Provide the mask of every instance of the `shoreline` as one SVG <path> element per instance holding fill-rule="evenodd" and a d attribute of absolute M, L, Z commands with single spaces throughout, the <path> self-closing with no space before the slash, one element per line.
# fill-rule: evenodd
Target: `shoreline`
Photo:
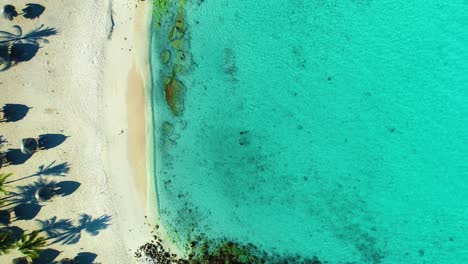
<path fill-rule="evenodd" d="M 134 8 L 128 8 L 126 1 L 113 1 L 112 6 L 114 14 L 115 24 L 111 39 L 106 46 L 106 60 L 105 74 L 106 82 L 105 89 L 107 94 L 103 96 L 104 104 L 109 106 L 106 112 L 105 122 L 107 126 L 106 131 L 109 139 L 108 143 L 107 156 L 108 169 L 115 176 L 119 175 L 120 180 L 114 182 L 114 205 L 117 211 L 122 213 L 120 232 L 127 249 L 134 253 L 140 246 L 151 239 L 151 226 L 147 221 L 147 212 L 150 205 L 147 198 L 147 185 L 146 132 L 147 128 L 146 115 L 146 91 L 148 82 L 149 66 L 147 58 L 149 49 L 148 44 L 149 26 L 151 15 L 151 2 L 138 2 Z"/>
<path fill-rule="evenodd" d="M 132 174 L 131 181 L 133 182 L 139 203 L 143 207 L 135 210 L 130 203 L 123 210 L 135 218 L 127 225 L 133 231 L 131 235 L 124 230 L 125 239 L 135 235 L 134 227 L 140 225 L 143 220 L 146 225 L 140 229 L 137 237 L 128 241 L 132 251 L 136 250 L 145 243 L 154 239 L 154 233 L 163 240 L 163 244 L 174 254 L 182 256 L 182 252 L 169 238 L 168 234 L 160 220 L 156 181 L 154 167 L 155 144 L 153 138 L 153 131 L 155 124 L 153 124 L 153 114 L 151 100 L 153 92 L 153 82 L 151 58 L 151 48 L 153 33 L 152 27 L 153 19 L 152 13 L 153 3 L 149 1 L 140 1 L 135 9 L 132 29 L 122 31 L 134 33 L 133 39 L 129 39 L 132 44 L 131 52 L 129 56 L 130 64 L 127 64 L 127 74 L 122 68 L 121 75 L 114 73 L 110 76 L 125 76 L 126 82 L 120 83 L 126 85 L 127 109 L 120 109 L 126 112 L 128 133 L 123 132 L 127 135 L 127 152 Z M 111 113 L 108 117 L 112 121 L 116 113 Z M 111 59 L 109 70 L 112 70 L 114 64 Z M 139 215 L 142 219 L 136 219 L 134 215 Z M 109 131 L 116 132 L 117 126 Z M 156 225 L 160 228 L 155 229 Z"/>

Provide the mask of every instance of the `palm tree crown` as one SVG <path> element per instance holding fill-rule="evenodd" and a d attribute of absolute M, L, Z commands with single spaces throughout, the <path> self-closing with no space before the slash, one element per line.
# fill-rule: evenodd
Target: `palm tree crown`
<path fill-rule="evenodd" d="M 0 234 L 0 255 L 7 254 L 8 254 L 11 249 L 14 248 L 14 244 L 10 242 L 12 241 L 10 240 L 11 234 L 11 232 L 3 232 L 1 233 Z"/>
<path fill-rule="evenodd" d="M 7 179 L 13 175 L 12 173 L 0 173 L 0 193 L 5 195 L 9 193 L 8 192 L 5 188 L 5 184 Z"/>
<path fill-rule="evenodd" d="M 22 235 L 20 240 L 17 245 L 20 252 L 26 256 L 32 259 L 38 258 L 42 250 L 42 249 L 46 244 L 46 238 L 39 236 L 39 232 L 38 231 L 34 231 L 29 234 L 30 235 L 22 234 Z"/>

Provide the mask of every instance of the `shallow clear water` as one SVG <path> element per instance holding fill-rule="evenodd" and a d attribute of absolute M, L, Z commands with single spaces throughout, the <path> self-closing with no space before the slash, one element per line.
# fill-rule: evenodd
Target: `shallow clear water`
<path fill-rule="evenodd" d="M 155 163 L 160 211 L 164 222 L 173 228 L 180 240 L 203 233 L 212 238 L 227 237 L 234 240 L 253 243 L 266 251 L 289 255 L 316 256 L 331 263 L 468 263 L 468 2 L 460 0 L 446 1 L 383 1 L 361 0 L 331 1 L 204 0 L 187 3 L 186 8 L 193 68 L 179 77 L 186 86 L 184 115 L 176 118 L 169 112 L 161 85 L 161 71 L 165 71 L 159 56 L 164 43 L 157 31 L 153 34 L 152 51 Z"/>

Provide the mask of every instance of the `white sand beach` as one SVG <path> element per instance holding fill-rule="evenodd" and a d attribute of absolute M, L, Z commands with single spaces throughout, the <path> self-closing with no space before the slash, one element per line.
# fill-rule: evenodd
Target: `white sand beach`
<path fill-rule="evenodd" d="M 7 141 L 3 146 L 2 151 L 20 148 L 22 138 L 35 137 L 44 134 L 59 134 L 67 136 L 63 142 L 53 148 L 40 150 L 23 163 L 2 168 L 1 173 L 14 173 L 12 180 L 36 174 L 41 166 L 54 168 L 61 163 L 62 175 L 36 175 L 12 183 L 10 189 L 15 191 L 15 186 L 26 186 L 42 179 L 59 183 L 63 181 L 78 182 L 80 187 L 67 195 L 56 196 L 42 205 L 32 220 L 17 220 L 10 224 L 29 232 L 40 228 L 39 220 L 69 220 L 75 227 L 71 233 L 72 240 L 49 239 L 47 248 L 54 261 L 66 258 L 73 258 L 82 253 L 91 258 L 93 263 L 132 263 L 134 251 L 151 237 L 151 228 L 146 219 L 147 211 L 146 156 L 145 87 L 148 83 L 149 70 L 147 58 L 149 29 L 151 17 L 151 1 L 118 0 L 100 1 L 58 1 L 36 0 L 46 8 L 40 17 L 32 20 L 18 16 L 12 21 L 1 18 L 0 30 L 11 32 L 14 25 L 20 26 L 24 37 L 29 32 L 40 27 L 57 29 L 57 35 L 46 36 L 47 42 L 41 42 L 39 50 L 30 60 L 21 62 L 0 73 L 0 105 L 11 104 L 23 104 L 30 108 L 25 117 L 17 122 L 0 122 L 0 133 Z M 0 256 L 0 263 L 8 263 L 20 253 Z M 20 10 L 30 1 L 19 0 L 12 3 Z M 80 225 L 84 213 L 89 219 Z"/>

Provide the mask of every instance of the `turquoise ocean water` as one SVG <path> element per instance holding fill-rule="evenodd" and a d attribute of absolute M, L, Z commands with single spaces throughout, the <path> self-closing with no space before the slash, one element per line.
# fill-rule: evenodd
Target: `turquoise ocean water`
<path fill-rule="evenodd" d="M 330 263 L 468 263 L 468 2 L 463 0 L 444 1 L 306 0 L 203 0 L 186 2 L 185 10 L 190 46 L 186 48 L 192 69 L 178 76 L 186 88 L 183 116 L 173 117 L 165 101 L 161 75 L 165 70 L 159 54 L 166 42 L 157 29 L 152 33 L 152 55 L 153 91 L 152 96 L 155 150 L 154 168 L 161 216 L 182 245 L 186 238 L 202 234 L 211 238 L 226 237 L 236 241 L 249 242 L 268 252 L 287 255 L 315 256 Z"/>

